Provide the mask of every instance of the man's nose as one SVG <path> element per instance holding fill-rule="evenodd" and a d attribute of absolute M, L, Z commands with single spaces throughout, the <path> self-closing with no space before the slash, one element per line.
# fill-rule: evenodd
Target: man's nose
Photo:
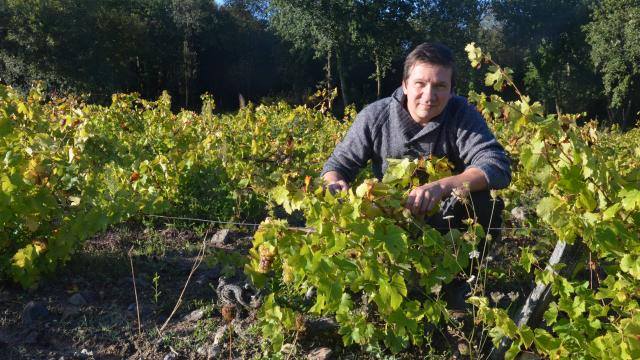
<path fill-rule="evenodd" d="M 424 88 L 423 90 L 422 97 L 425 100 L 430 100 L 435 99 L 436 95 L 436 94 L 432 85 L 431 84 L 427 84 Z"/>

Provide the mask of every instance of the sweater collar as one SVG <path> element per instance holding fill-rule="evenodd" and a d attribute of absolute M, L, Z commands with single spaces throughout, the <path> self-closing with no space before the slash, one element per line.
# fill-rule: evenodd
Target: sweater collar
<path fill-rule="evenodd" d="M 391 108 L 390 107 L 391 118 L 393 126 L 400 130 L 406 140 L 410 140 L 424 128 L 419 123 L 415 122 L 406 108 L 406 97 L 401 86 L 394 91 L 392 95 Z"/>

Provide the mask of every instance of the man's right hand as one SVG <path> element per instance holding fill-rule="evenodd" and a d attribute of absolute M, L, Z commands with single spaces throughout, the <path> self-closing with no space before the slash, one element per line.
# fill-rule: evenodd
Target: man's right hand
<path fill-rule="evenodd" d="M 337 192 L 344 191 L 348 191 L 349 187 L 348 183 L 344 179 L 341 174 L 336 171 L 330 171 L 325 173 L 323 177 L 325 184 L 326 188 L 333 194 Z"/>

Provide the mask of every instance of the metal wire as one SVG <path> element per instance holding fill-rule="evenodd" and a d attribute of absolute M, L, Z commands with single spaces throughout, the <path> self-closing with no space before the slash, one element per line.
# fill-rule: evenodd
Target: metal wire
<path fill-rule="evenodd" d="M 145 214 L 143 215 L 147 217 L 160 218 L 174 220 L 184 220 L 201 222 L 205 222 L 217 224 L 235 225 L 242 226 L 252 226 L 257 227 L 261 224 L 251 223 L 237 222 L 223 221 L 215 220 L 203 219 L 184 217 L 176 217 L 159 215 Z"/>
<path fill-rule="evenodd" d="M 185 217 L 177 217 L 160 215 L 144 214 L 144 216 L 154 218 L 160 218 L 170 220 L 181 220 L 201 222 L 226 225 L 246 226 L 258 228 L 261 225 L 257 223 L 238 222 L 204 219 Z M 515 231 L 520 230 L 540 231 L 544 231 L 548 232 L 553 230 L 550 229 L 540 228 L 514 227 L 491 227 L 486 230 L 511 230 Z M 296 227 L 292 226 L 287 229 L 293 230 L 297 230 L 307 232 L 312 232 L 316 230 L 308 227 Z M 450 228 L 433 228 L 439 231 L 445 231 L 450 230 Z"/>

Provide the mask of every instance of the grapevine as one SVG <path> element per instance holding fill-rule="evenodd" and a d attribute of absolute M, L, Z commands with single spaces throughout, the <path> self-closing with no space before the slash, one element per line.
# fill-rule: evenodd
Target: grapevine
<path fill-rule="evenodd" d="M 420 345 L 429 335 L 424 326 L 429 323 L 436 324 L 449 317 L 444 300 L 440 298 L 438 289 L 468 268 L 470 251 L 475 244 L 472 237 L 463 237 L 459 230 L 453 228 L 445 235 L 416 219 L 402 206 L 411 187 L 417 185 L 420 171 L 429 173 L 429 179 L 437 179 L 451 172 L 443 161 L 405 160 L 392 162 L 383 180 L 367 179 L 349 192 L 333 194 L 319 186 L 313 191 L 279 186 L 272 191 L 274 200 L 290 212 L 300 210 L 304 213 L 307 224 L 313 231 L 303 232 L 289 228 L 285 221 L 272 219 L 263 222 L 255 236 L 254 245 L 246 271 L 257 285 L 276 290 L 270 294 L 261 310 L 263 335 L 270 340 L 274 350 L 280 350 L 287 333 L 293 337 L 295 314 L 334 315 L 340 326 L 340 333 L 345 344 L 358 344 L 362 345 L 382 343 L 396 353 L 411 344 Z M 312 303 L 306 304 L 301 298 L 313 288 L 316 293 Z"/>
<path fill-rule="evenodd" d="M 550 230 L 546 240 L 583 244 L 582 269 L 563 277 L 557 270 L 540 268 L 544 260 L 525 247 L 520 262 L 533 281 L 551 285 L 554 300 L 544 315 L 544 326 L 517 326 L 504 308 L 494 306 L 483 288 L 487 273 L 484 248 L 478 248 L 481 240 L 491 241 L 482 228 L 470 221 L 467 229 L 439 232 L 402 209 L 408 192 L 426 172 L 431 181 L 449 174 L 446 162 L 438 159 L 392 160 L 383 181 L 361 177 L 350 192 L 330 194 L 316 180 L 323 163 L 351 125 L 353 110 L 342 122 L 327 113 L 325 102 L 317 109 L 280 103 L 247 106 L 234 114 L 216 114 L 213 98 L 205 95 L 201 112 L 171 112 L 171 98 L 165 93 L 153 102 L 132 94 L 114 94 L 110 106 L 88 105 L 76 98 L 47 98 L 43 89 L 36 85 L 27 95 L 0 84 L 0 276 L 31 288 L 71 258 L 85 240 L 114 225 L 143 214 L 192 215 L 217 220 L 261 220 L 277 206 L 304 219 L 306 228 L 292 228 L 286 221 L 273 216 L 264 221 L 256 233 L 246 270 L 253 283 L 267 292 L 258 318 L 263 335 L 276 352 L 286 341 L 297 341 L 308 315 L 335 317 L 344 344 L 380 346 L 394 352 L 427 343 L 433 329 L 452 322 L 439 290 L 456 276 L 474 284 L 473 294 L 467 300 L 473 307 L 474 324 L 482 327 L 480 339 L 490 337 L 496 347 L 507 338 L 513 342 L 505 357 L 514 358 L 525 349 L 553 359 L 569 357 L 631 359 L 640 358 L 640 179 L 638 130 L 622 134 L 615 129 L 603 130 L 580 114 L 545 114 L 541 104 L 530 99 L 517 87 L 510 70 L 499 65 L 472 43 L 466 47 L 472 67 L 488 66 L 485 84 L 498 92 L 511 88 L 516 100 L 506 100 L 498 94 L 469 93 L 469 99 L 476 105 L 512 157 L 513 183 L 501 193 L 509 210 L 522 207 L 525 223 Z M 479 348 L 467 347 L 474 356 L 482 351 L 482 340 Z"/>
<path fill-rule="evenodd" d="M 485 80 L 486 84 L 499 91 L 505 83 L 514 88 L 519 99 L 507 102 L 498 96 L 472 93 L 470 97 L 497 131 L 500 139 L 516 159 L 515 172 L 520 174 L 505 195 L 513 198 L 533 187 L 540 197 L 535 208 L 539 219 L 553 230 L 558 240 L 570 243 L 581 242 L 587 246 L 589 254 L 584 254 L 583 262 L 588 263 L 587 271 L 596 272 L 597 282 L 562 276 L 552 270 L 535 269 L 535 281 L 552 285 L 552 292 L 556 298 L 544 315 L 546 328 L 516 327 L 504 310 L 489 307 L 486 298 L 476 297 L 469 300 L 480 309 L 480 318 L 493 328 L 491 334 L 496 347 L 504 336 L 515 340 L 506 355 L 512 359 L 523 349 L 532 349 L 551 358 L 573 357 L 631 359 L 640 357 L 640 264 L 640 241 L 637 230 L 640 224 L 640 178 L 637 168 L 637 161 L 628 157 L 630 153 L 638 153 L 637 142 L 624 144 L 607 141 L 612 136 L 611 132 L 600 135 L 595 122 L 578 125 L 579 115 L 545 115 L 540 104 L 521 94 L 510 77 L 511 71 L 500 67 L 478 47 L 471 43 L 466 49 L 474 68 L 487 63 L 491 65 Z"/>

